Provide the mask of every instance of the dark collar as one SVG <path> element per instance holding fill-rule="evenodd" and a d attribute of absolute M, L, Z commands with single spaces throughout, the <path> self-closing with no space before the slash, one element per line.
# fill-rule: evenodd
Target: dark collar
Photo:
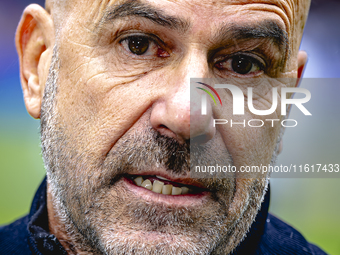
<path fill-rule="evenodd" d="M 49 233 L 48 217 L 47 210 L 47 200 L 46 193 L 47 187 L 45 178 L 39 188 L 34 197 L 29 215 L 28 231 L 29 233 L 29 245 L 33 254 L 38 255 L 48 254 L 53 255 L 68 254 L 55 236 Z M 249 232 L 244 240 L 240 244 L 232 254 L 234 255 L 249 254 L 254 254 L 258 247 L 261 238 L 264 232 L 266 221 L 268 214 L 270 195 L 269 187 L 268 190 L 262 203 L 261 208 Z"/>
<path fill-rule="evenodd" d="M 269 206 L 270 198 L 270 185 L 268 185 L 268 189 L 265 195 L 264 200 L 261 205 L 261 208 L 258 213 L 246 237 L 233 252 L 232 255 L 239 255 L 248 254 L 246 255 L 256 254 L 256 252 L 259 246 L 260 242 L 265 230 L 266 222 L 268 215 Z"/>
<path fill-rule="evenodd" d="M 55 236 L 49 233 L 49 229 L 47 207 L 47 183 L 46 176 L 34 197 L 29 215 L 28 229 L 29 235 L 29 245 L 31 250 L 33 254 L 38 255 L 50 254 L 52 255 L 63 254 L 67 255 L 67 253 L 62 246 L 58 240 Z"/>

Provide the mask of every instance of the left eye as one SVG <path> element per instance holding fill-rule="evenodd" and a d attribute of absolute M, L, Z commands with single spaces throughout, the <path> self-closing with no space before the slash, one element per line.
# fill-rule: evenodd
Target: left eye
<path fill-rule="evenodd" d="M 166 57 L 170 55 L 164 50 L 152 39 L 145 36 L 131 36 L 126 38 L 121 41 L 122 46 L 128 51 L 135 55 L 141 56 L 139 55 L 153 56 Z"/>
<path fill-rule="evenodd" d="M 214 65 L 220 70 L 224 70 L 231 71 L 238 74 L 243 75 L 252 74 L 256 74 L 264 70 L 264 65 L 258 60 L 253 57 L 246 55 L 237 55 L 225 60 L 221 61 Z"/>

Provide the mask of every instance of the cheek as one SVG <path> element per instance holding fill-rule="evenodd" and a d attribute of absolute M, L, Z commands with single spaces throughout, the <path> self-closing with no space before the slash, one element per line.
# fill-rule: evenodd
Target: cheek
<path fill-rule="evenodd" d="M 78 65 L 79 67 L 72 71 L 64 65 L 60 72 L 58 83 L 57 107 L 60 118 L 65 131 L 70 139 L 72 139 L 72 144 L 79 152 L 88 151 L 98 156 L 103 158 L 114 145 L 136 122 L 140 121 L 141 116 L 152 106 L 153 102 L 166 93 L 166 86 L 161 86 L 158 84 L 164 84 L 160 77 L 165 77 L 157 72 L 142 76 L 126 76 L 122 75 L 118 76 L 116 71 L 108 72 L 101 62 L 102 58 L 96 58 L 85 64 L 83 63 Z M 145 118 L 144 122 L 149 121 Z"/>
<path fill-rule="evenodd" d="M 234 164 L 239 170 L 241 166 L 255 166 L 266 165 L 271 162 L 272 156 L 276 146 L 277 140 L 280 130 L 279 126 L 277 125 L 272 128 L 270 124 L 268 127 L 254 128 L 248 126 L 244 127 L 242 125 L 230 127 L 229 125 L 220 129 L 223 138 L 229 153 L 232 157 Z M 242 123 L 245 118 L 241 119 L 233 118 L 234 122 Z M 247 119 L 246 124 L 247 126 Z"/>
<path fill-rule="evenodd" d="M 249 111 L 247 106 L 245 106 L 245 115 L 233 115 L 232 112 L 232 105 L 229 105 L 230 99 L 225 106 L 226 110 L 217 117 L 228 121 L 228 123 L 224 125 L 218 125 L 217 129 L 221 134 L 228 151 L 232 158 L 234 164 L 239 170 L 241 166 L 257 166 L 270 164 L 277 142 L 278 137 L 281 129 L 281 117 L 279 114 L 279 106 L 273 114 L 263 116 L 255 115 Z M 265 101 L 267 104 L 257 103 L 257 107 L 254 105 L 257 109 L 269 109 L 268 101 Z"/>
<path fill-rule="evenodd" d="M 233 81 L 242 91 L 244 95 L 244 115 L 233 115 L 233 99 L 232 95 L 222 91 L 223 110 L 218 114 L 218 118 L 224 119 L 229 122 L 225 125 L 219 125 L 219 130 L 221 133 L 228 151 L 232 157 L 235 165 L 238 169 L 242 166 L 257 166 L 270 164 L 276 147 L 281 128 L 281 122 L 283 119 L 281 115 L 281 97 L 280 92 L 282 87 L 288 86 L 282 83 L 278 80 L 272 79 L 248 79 L 246 80 L 235 80 Z M 269 115 L 257 115 L 249 110 L 248 102 L 251 95 L 253 110 L 256 114 L 256 110 L 263 114 L 271 112 Z M 250 86 L 252 89 L 252 95 L 248 89 Z M 273 98 L 277 98 L 276 103 L 273 103 Z M 231 121 L 234 124 L 231 126 Z M 269 111 L 265 113 L 262 111 Z"/>

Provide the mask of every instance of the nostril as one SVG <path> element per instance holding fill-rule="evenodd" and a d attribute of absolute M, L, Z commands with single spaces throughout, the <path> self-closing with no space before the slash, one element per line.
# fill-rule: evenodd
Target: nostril
<path fill-rule="evenodd" d="M 163 136 L 165 136 L 169 138 L 172 138 L 176 140 L 180 143 L 185 143 L 185 139 L 182 138 L 184 137 L 178 136 L 178 134 L 174 132 L 169 128 L 165 125 L 164 124 L 160 124 L 156 129 L 159 134 Z"/>
<path fill-rule="evenodd" d="M 169 132 L 173 133 L 171 131 L 166 125 L 160 124 L 157 129 L 158 132 L 163 135 L 169 135 Z"/>
<path fill-rule="evenodd" d="M 157 129 L 156 127 L 157 132 L 163 136 L 171 137 L 172 138 L 176 138 L 176 134 L 172 131 L 167 126 L 163 124 L 159 124 L 161 125 L 158 125 Z"/>
<path fill-rule="evenodd" d="M 163 129 L 170 129 L 168 127 L 162 124 L 158 126 L 160 127 L 158 128 Z"/>

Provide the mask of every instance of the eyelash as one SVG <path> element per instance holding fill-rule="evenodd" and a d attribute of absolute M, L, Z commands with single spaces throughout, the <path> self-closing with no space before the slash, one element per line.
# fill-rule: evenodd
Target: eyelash
<path fill-rule="evenodd" d="M 235 75 L 242 76 L 252 76 L 256 75 L 256 76 L 265 71 L 266 64 L 261 62 L 263 61 L 257 59 L 260 57 L 254 57 L 252 54 L 248 53 L 237 53 L 218 61 L 213 65 L 220 71 L 224 71 L 222 70 L 231 71 L 235 73 Z M 233 66 L 233 61 L 236 60 L 237 62 L 237 58 L 247 60 L 251 62 L 251 68 L 252 70 L 255 66 L 256 71 L 249 72 L 251 71 L 251 70 L 245 74 L 243 74 L 237 73 Z M 228 64 L 227 68 L 223 66 L 224 62 Z"/>
<path fill-rule="evenodd" d="M 170 54 L 159 44 L 164 44 L 159 42 L 159 40 L 145 35 L 138 34 L 134 35 L 131 35 L 124 38 L 119 41 L 119 42 L 126 51 L 135 56 L 142 56 L 144 57 L 149 56 L 153 56 L 157 55 L 157 57 L 161 57 L 162 58 L 170 56 Z M 139 51 L 139 47 L 138 43 L 143 43 L 147 42 L 148 46 L 147 44 L 145 51 L 140 54 L 137 53 L 132 51 L 130 43 L 134 42 L 132 41 L 137 42 L 137 45 L 135 45 L 135 50 Z M 148 51 L 154 51 L 153 53 L 151 52 L 151 53 Z"/>

